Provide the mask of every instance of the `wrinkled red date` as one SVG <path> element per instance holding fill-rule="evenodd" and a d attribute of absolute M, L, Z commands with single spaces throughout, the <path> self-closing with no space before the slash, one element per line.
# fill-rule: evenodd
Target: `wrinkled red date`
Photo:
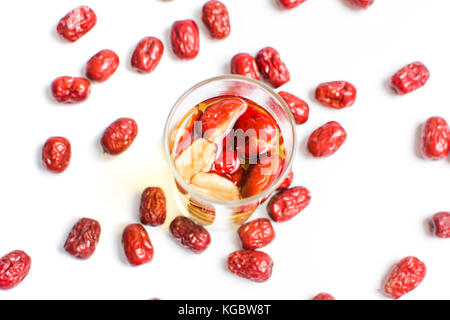
<path fill-rule="evenodd" d="M 151 261 L 153 257 L 154 251 L 152 244 L 147 232 L 143 226 L 139 224 L 131 224 L 126 227 L 123 233 L 122 242 L 124 249 L 125 254 L 129 263 L 134 266 L 138 266 L 147 263 Z"/>
<path fill-rule="evenodd" d="M 267 47 L 260 50 L 256 57 L 256 62 L 258 66 L 259 70 L 264 78 L 275 88 L 277 88 L 286 83 L 290 80 L 290 74 L 285 64 L 281 59 L 278 51 L 271 47 Z"/>
<path fill-rule="evenodd" d="M 397 94 L 402 95 L 407 94 L 424 86 L 428 80 L 430 76 L 430 72 L 423 63 L 419 62 L 414 62 L 399 70 L 391 79 L 391 87 Z"/>
<path fill-rule="evenodd" d="M 440 238 L 450 238 L 450 213 L 448 212 L 441 212 L 434 214 L 431 220 L 431 229 L 434 235 L 435 235 Z"/>
<path fill-rule="evenodd" d="M 19 250 L 15 250 L 2 257 L 0 260 L 0 289 L 4 290 L 8 290 L 13 288 L 23 281 L 28 274 L 31 266 L 31 258 L 23 251 Z"/>
<path fill-rule="evenodd" d="M 201 253 L 206 250 L 209 245 L 211 240 L 209 232 L 202 226 L 197 224 L 190 219 L 186 217 L 182 216 L 178 216 L 171 222 L 170 226 L 170 230 L 174 238 L 184 247 L 196 253 Z"/>
<path fill-rule="evenodd" d="M 403 258 L 398 264 L 397 263 L 391 272 L 385 284 L 384 288 L 385 294 L 394 299 L 397 299 L 416 288 L 423 280 L 425 276 L 426 272 L 426 267 L 424 263 L 417 258 L 412 256 Z"/>
<path fill-rule="evenodd" d="M 336 109 L 340 109 L 352 106 L 356 99 L 357 90 L 351 83 L 344 81 L 333 81 L 320 84 L 317 88 L 315 94 L 317 101 L 323 105 Z"/>
<path fill-rule="evenodd" d="M 275 232 L 271 223 L 269 219 L 262 218 L 248 222 L 241 226 L 238 230 L 238 234 L 242 244 L 243 249 L 248 250 L 254 250 L 265 246 L 272 242 L 275 237 Z"/>
<path fill-rule="evenodd" d="M 277 190 L 281 190 L 289 187 L 292 183 L 294 176 L 292 169 L 288 174 L 284 181 L 283 181 L 277 189 Z"/>
<path fill-rule="evenodd" d="M 282 222 L 287 221 L 293 218 L 309 205 L 311 198 L 309 190 L 304 187 L 297 186 L 291 188 L 285 189 L 272 197 L 269 202 L 267 207 L 269 215 L 274 221 L 278 222 Z"/>
<path fill-rule="evenodd" d="M 307 146 L 311 154 L 315 157 L 326 157 L 331 155 L 335 153 L 341 146 L 345 141 L 347 136 L 346 132 L 342 126 L 338 122 L 332 121 L 325 124 L 314 131 L 309 138 Z"/>
<path fill-rule="evenodd" d="M 230 71 L 232 74 L 236 74 L 248 77 L 256 80 L 260 80 L 260 76 L 257 64 L 255 58 L 249 54 L 245 53 L 239 53 L 232 58 L 230 66 Z"/>
<path fill-rule="evenodd" d="M 95 25 L 97 21 L 96 15 L 92 9 L 86 6 L 81 6 L 72 10 L 64 17 L 60 20 L 57 26 L 57 32 L 63 37 L 69 41 L 74 42 L 83 36 L 92 29 Z"/>
<path fill-rule="evenodd" d="M 129 118 L 120 118 L 113 122 L 105 131 L 102 137 L 101 141 L 104 151 L 112 155 L 116 155 L 121 153 L 127 150 L 130 146 L 136 137 L 138 132 L 137 123 L 133 119 Z"/>
<path fill-rule="evenodd" d="M 279 94 L 286 103 L 288 106 L 294 117 L 296 124 L 303 124 L 308 120 L 309 116 L 309 105 L 303 100 L 294 95 L 284 91 L 280 91 Z"/>
<path fill-rule="evenodd" d="M 100 237 L 101 231 L 101 227 L 98 221 L 88 218 L 82 218 L 75 224 L 69 234 L 64 246 L 65 250 L 70 254 L 75 257 L 81 259 L 87 259 L 94 253 Z"/>
<path fill-rule="evenodd" d="M 358 9 L 366 9 L 375 2 L 373 1 L 375 0 L 347 0 L 347 1 L 349 4 L 351 6 Z"/>
<path fill-rule="evenodd" d="M 143 192 L 141 196 L 140 209 L 140 220 L 142 224 L 147 225 L 156 226 L 161 225 L 165 222 L 166 216 L 166 198 L 164 192 L 161 188 L 157 187 L 147 187 Z"/>
<path fill-rule="evenodd" d="M 288 9 L 292 9 L 296 7 L 306 1 L 307 0 L 278 0 L 279 3 L 283 8 Z"/>
<path fill-rule="evenodd" d="M 264 282 L 268 280 L 271 276 L 273 267 L 273 261 L 269 255 L 261 251 L 235 251 L 229 255 L 228 260 L 228 269 L 234 274 L 252 281 L 257 282 Z"/>
<path fill-rule="evenodd" d="M 70 104 L 73 103 L 78 103 L 84 101 L 89 97 L 91 89 L 91 84 L 89 80 L 85 78 L 81 77 L 75 77 L 63 76 L 55 79 L 52 83 L 51 88 L 53 97 L 55 98 L 57 102 Z"/>
<path fill-rule="evenodd" d="M 422 155 L 426 158 L 434 160 L 442 159 L 448 156 L 450 149 L 450 130 L 447 123 L 444 118 L 438 117 L 430 117 L 426 122 L 423 128 L 422 133 L 421 147 Z"/>
<path fill-rule="evenodd" d="M 89 60 L 87 64 L 86 71 L 87 77 L 95 81 L 99 82 L 103 82 L 110 78 L 118 68 L 120 61 L 118 55 L 114 51 L 107 49 L 100 51 Z"/>
<path fill-rule="evenodd" d="M 151 73 L 156 68 L 160 61 L 163 55 L 164 51 L 164 46 L 161 40 L 157 38 L 153 37 L 146 37 L 140 41 L 136 47 L 132 56 L 131 63 L 132 67 L 140 72 L 147 73 Z"/>
<path fill-rule="evenodd" d="M 71 156 L 71 146 L 70 141 L 63 137 L 50 137 L 45 143 L 42 149 L 42 160 L 44 167 L 51 171 L 56 173 L 60 173 L 64 171 L 69 165 Z"/>
<path fill-rule="evenodd" d="M 335 300 L 335 299 L 331 294 L 325 293 L 320 293 L 316 295 L 312 300 Z"/>
<path fill-rule="evenodd" d="M 240 161 L 238 157 L 236 152 L 233 150 L 227 150 L 222 152 L 218 157 L 214 163 L 212 171 L 217 173 L 221 175 L 231 175 L 235 173 L 240 167 Z"/>
<path fill-rule="evenodd" d="M 222 2 L 214 0 L 210 0 L 203 6 L 202 11 L 202 20 L 205 25 L 209 31 L 212 37 L 216 39 L 223 39 L 227 37 L 230 33 L 231 29 L 230 24 L 229 14 L 227 8 Z"/>
<path fill-rule="evenodd" d="M 171 41 L 173 50 L 176 56 L 182 59 L 193 59 L 198 55 L 200 43 L 199 42 L 199 32 L 198 27 L 195 21 L 191 20 L 184 20 L 180 21 L 177 21 L 173 24 L 171 34 Z"/>

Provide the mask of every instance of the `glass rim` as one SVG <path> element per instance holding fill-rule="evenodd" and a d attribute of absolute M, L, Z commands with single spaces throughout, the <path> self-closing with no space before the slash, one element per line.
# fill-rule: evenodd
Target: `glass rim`
<path fill-rule="evenodd" d="M 295 147 L 297 143 L 296 128 L 296 124 L 293 115 L 285 101 L 271 88 L 260 81 L 247 77 L 239 75 L 224 75 L 214 77 L 201 81 L 183 93 L 177 100 L 173 106 L 167 118 L 164 130 L 164 146 L 165 156 L 171 171 L 176 181 L 188 194 L 193 195 L 195 199 L 208 203 L 225 206 L 239 207 L 254 202 L 258 201 L 267 197 L 276 190 L 281 183 L 285 180 L 291 169 L 293 161 L 295 157 Z M 179 105 L 195 90 L 212 82 L 221 81 L 224 80 L 240 80 L 258 86 L 268 93 L 278 101 L 286 113 L 290 123 L 293 137 L 292 146 L 292 153 L 290 158 L 282 173 L 275 181 L 271 187 L 256 195 L 238 200 L 220 200 L 209 197 L 202 194 L 193 189 L 190 185 L 183 180 L 176 169 L 172 159 L 171 150 L 169 150 L 170 122 Z"/>

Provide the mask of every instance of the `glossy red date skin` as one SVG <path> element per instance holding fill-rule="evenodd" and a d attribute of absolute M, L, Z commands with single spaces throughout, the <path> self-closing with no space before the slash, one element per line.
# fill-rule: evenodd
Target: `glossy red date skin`
<path fill-rule="evenodd" d="M 254 57 L 249 54 L 245 53 L 239 53 L 232 58 L 230 66 L 230 70 L 232 74 L 236 74 L 248 77 L 256 80 L 260 80 L 260 75 L 256 61 Z"/>
<path fill-rule="evenodd" d="M 207 139 L 211 139 L 211 137 L 215 136 L 216 132 L 219 128 L 227 127 L 222 136 L 225 135 L 226 136 L 233 126 L 240 114 L 246 110 L 247 106 L 243 100 L 234 98 L 227 98 L 213 104 L 206 108 L 201 119 L 203 137 Z"/>
<path fill-rule="evenodd" d="M 214 0 L 210 0 L 203 6 L 202 11 L 202 20 L 205 25 L 211 34 L 212 38 L 219 39 L 225 39 L 229 35 L 231 30 L 230 23 L 229 15 L 228 11 L 226 7 L 222 2 Z"/>
<path fill-rule="evenodd" d="M 105 152 L 112 155 L 116 155 L 122 153 L 128 149 L 133 142 L 136 137 L 138 132 L 138 128 L 137 124 L 133 119 L 129 118 L 119 118 L 110 125 L 105 131 L 101 139 L 101 143 Z"/>
<path fill-rule="evenodd" d="M 312 300 L 335 300 L 335 299 L 331 294 L 325 293 L 320 293 L 316 295 Z"/>
<path fill-rule="evenodd" d="M 428 80 L 430 76 L 430 72 L 423 63 L 419 62 L 414 62 L 399 70 L 391 79 L 390 82 L 392 88 L 396 93 L 400 95 L 404 95 L 416 90 L 420 88 L 425 85 Z"/>
<path fill-rule="evenodd" d="M 44 167 L 51 171 L 56 173 L 60 173 L 67 169 L 69 165 L 71 157 L 71 146 L 70 141 L 63 137 L 50 137 L 45 143 L 42 149 L 42 160 Z"/>
<path fill-rule="evenodd" d="M 265 246 L 269 244 L 274 240 L 275 236 L 275 232 L 271 223 L 269 219 L 262 218 L 248 222 L 241 226 L 238 230 L 238 234 L 242 244 L 243 249 L 248 250 L 254 250 Z"/>
<path fill-rule="evenodd" d="M 244 175 L 245 172 L 241 165 L 241 167 L 236 171 L 236 172 L 230 175 L 231 174 L 224 175 L 226 178 L 233 182 L 236 186 L 240 187 L 241 185 L 242 179 Z"/>
<path fill-rule="evenodd" d="M 171 233 L 180 245 L 190 250 L 195 253 L 199 254 L 206 250 L 210 243 L 211 239 L 209 232 L 202 226 L 197 224 L 189 218 L 182 216 L 178 216 L 172 221 L 170 225 L 170 229 Z"/>
<path fill-rule="evenodd" d="M 307 146 L 311 154 L 315 157 L 326 157 L 331 155 L 335 153 L 342 145 L 345 141 L 347 136 L 346 132 L 342 126 L 338 122 L 332 121 L 325 124 L 314 131 L 309 138 Z"/>
<path fill-rule="evenodd" d="M 164 192 L 161 188 L 157 187 L 147 187 L 143 192 L 141 196 L 140 209 L 140 220 L 142 224 L 147 225 L 156 226 L 164 224 L 166 217 L 166 198 Z"/>
<path fill-rule="evenodd" d="M 240 156 L 246 158 L 252 158 L 267 152 L 278 142 L 276 137 L 279 137 L 279 128 L 275 120 L 269 115 L 250 105 L 245 112 L 240 116 L 235 125 L 235 134 L 243 133 L 247 135 L 247 139 L 238 138 L 237 145 L 237 150 Z"/>
<path fill-rule="evenodd" d="M 277 88 L 286 83 L 290 80 L 290 74 L 285 64 L 281 59 L 278 51 L 270 47 L 266 47 L 259 51 L 256 57 L 256 62 L 258 66 L 260 72 L 265 79 L 275 88 Z"/>
<path fill-rule="evenodd" d="M 355 87 L 350 83 L 345 81 L 333 81 L 320 84 L 317 88 L 315 95 L 318 102 L 323 105 L 332 108 L 337 109 L 341 109 L 352 106 L 356 99 L 357 91 Z"/>
<path fill-rule="evenodd" d="M 431 229 L 434 235 L 440 238 L 450 238 L 450 213 L 448 212 L 440 212 L 433 215 L 433 216 L 431 220 Z"/>
<path fill-rule="evenodd" d="M 231 175 L 235 173 L 240 168 L 240 164 L 241 164 L 236 152 L 233 150 L 224 150 L 218 157 L 214 163 L 212 171 L 217 173 L 221 175 Z"/>
<path fill-rule="evenodd" d="M 28 274 L 31 266 L 31 258 L 23 251 L 19 250 L 15 250 L 2 257 L 0 260 L 0 289 L 4 290 L 8 290 L 13 288 L 23 281 Z"/>
<path fill-rule="evenodd" d="M 244 175 L 242 179 L 241 194 L 243 198 L 251 197 L 259 194 L 268 188 L 278 177 L 282 173 L 283 164 L 282 159 L 280 159 L 279 155 L 272 155 L 261 159 L 258 163 L 251 165 L 248 169 Z"/>
<path fill-rule="evenodd" d="M 288 9 L 292 9 L 305 2 L 307 0 L 278 0 L 279 3 L 283 8 Z"/>
<path fill-rule="evenodd" d="M 198 55 L 200 46 L 199 36 L 199 32 L 198 27 L 195 21 L 191 20 L 184 20 L 180 21 L 177 21 L 173 24 L 171 34 L 171 40 L 173 51 L 176 56 L 181 59 L 194 59 Z"/>
<path fill-rule="evenodd" d="M 89 97 L 91 89 L 91 84 L 89 80 L 83 77 L 75 77 L 63 76 L 55 79 L 52 83 L 51 88 L 53 97 L 55 98 L 57 102 L 69 104 L 83 102 Z"/>
<path fill-rule="evenodd" d="M 294 117 L 296 124 L 300 125 L 306 123 L 309 117 L 309 105 L 303 100 L 294 95 L 284 91 L 280 91 L 279 94 L 286 103 L 288 106 Z"/>
<path fill-rule="evenodd" d="M 424 263 L 417 258 L 412 256 L 403 258 L 398 264 L 397 263 L 391 272 L 385 284 L 384 288 L 385 294 L 394 299 L 397 299 L 416 288 L 423 280 L 425 276 L 426 272 L 426 267 Z"/>
<path fill-rule="evenodd" d="M 229 255 L 227 264 L 229 271 L 238 276 L 256 282 L 264 282 L 268 280 L 271 276 L 273 267 L 273 261 L 269 255 L 261 251 L 235 251 Z"/>
<path fill-rule="evenodd" d="M 277 189 L 278 190 L 282 190 L 289 187 L 292 183 L 294 176 L 294 174 L 292 170 L 288 173 L 288 174 L 284 181 L 283 181 Z"/>
<path fill-rule="evenodd" d="M 60 20 L 57 26 L 57 32 L 68 41 L 72 42 L 76 41 L 90 31 L 95 25 L 97 21 L 96 15 L 92 9 L 86 6 L 81 6 L 72 10 L 64 17 Z"/>
<path fill-rule="evenodd" d="M 310 204 L 311 196 L 309 190 L 304 187 L 297 186 L 297 187 L 288 188 L 278 193 L 271 198 L 267 206 L 268 212 L 270 216 L 274 221 L 279 222 L 284 222 L 290 220 L 296 216 Z"/>
<path fill-rule="evenodd" d="M 132 56 L 131 63 L 132 67 L 138 71 L 144 73 L 150 73 L 155 70 L 161 59 L 163 55 L 164 51 L 164 46 L 161 40 L 157 38 L 153 37 L 146 37 L 139 42 L 134 51 Z"/>
<path fill-rule="evenodd" d="M 92 80 L 99 82 L 103 82 L 110 78 L 114 74 L 118 67 L 120 62 L 118 55 L 114 51 L 107 49 L 102 50 L 95 55 L 87 62 L 86 73 L 87 77 Z"/>
<path fill-rule="evenodd" d="M 67 252 L 73 256 L 80 259 L 88 259 L 95 251 L 97 245 L 99 241 L 101 232 L 101 227 L 98 221 L 88 218 L 82 218 L 74 225 L 65 243 L 64 247 Z"/>
<path fill-rule="evenodd" d="M 430 117 L 426 122 L 423 128 L 422 133 L 421 146 L 421 150 L 423 157 L 433 160 L 437 160 L 442 159 L 448 156 L 450 149 L 450 130 L 447 123 L 444 118 L 438 117 Z"/>
<path fill-rule="evenodd" d="M 125 254 L 129 263 L 133 266 L 138 266 L 149 262 L 152 260 L 154 253 L 154 249 L 151 242 L 147 232 L 143 226 L 139 224 L 131 224 L 126 227 L 123 233 L 122 242 L 124 249 Z"/>
<path fill-rule="evenodd" d="M 366 9 L 374 3 L 374 0 L 347 0 L 347 1 L 349 4 L 351 6 L 358 9 Z"/>

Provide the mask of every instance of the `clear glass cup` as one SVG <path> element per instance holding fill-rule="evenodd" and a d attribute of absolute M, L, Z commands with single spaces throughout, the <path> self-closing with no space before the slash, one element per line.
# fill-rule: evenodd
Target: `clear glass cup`
<path fill-rule="evenodd" d="M 291 169 L 294 156 L 294 149 L 296 142 L 295 122 L 292 114 L 283 99 L 270 88 L 261 82 L 245 77 L 237 75 L 227 75 L 209 79 L 199 83 L 184 93 L 174 105 L 167 120 L 164 132 L 164 142 L 165 156 L 175 181 L 174 189 L 176 193 L 176 198 L 179 202 L 179 206 L 185 215 L 190 215 L 198 222 L 205 225 L 212 225 L 220 229 L 238 225 L 248 220 L 256 208 L 270 196 L 285 179 Z M 172 132 L 176 129 L 180 122 L 191 109 L 205 100 L 224 95 L 246 98 L 256 103 L 270 113 L 276 121 L 283 137 L 285 149 L 285 158 L 282 172 L 272 184 L 261 193 L 251 197 L 239 200 L 227 201 L 214 199 L 199 193 L 183 180 L 175 168 L 170 139 Z"/>

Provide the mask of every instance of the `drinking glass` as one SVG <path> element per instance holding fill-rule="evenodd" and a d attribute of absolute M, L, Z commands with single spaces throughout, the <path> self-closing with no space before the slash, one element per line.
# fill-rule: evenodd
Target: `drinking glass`
<path fill-rule="evenodd" d="M 200 82 L 185 92 L 174 105 L 167 119 L 164 132 L 164 146 L 166 159 L 175 181 L 174 188 L 179 206 L 183 214 L 192 216 L 198 222 L 204 225 L 212 225 L 218 228 L 225 228 L 241 224 L 249 218 L 257 207 L 267 199 L 285 179 L 291 169 L 294 156 L 294 148 L 296 144 L 295 122 L 292 114 L 283 99 L 270 88 L 261 82 L 245 77 L 237 75 L 227 75 L 213 78 Z M 251 197 L 231 201 L 219 200 L 211 198 L 199 193 L 183 180 L 174 165 L 174 156 L 171 149 L 172 144 L 170 140 L 174 131 L 178 126 L 180 122 L 192 108 L 204 101 L 218 96 L 230 96 L 243 97 L 256 103 L 270 113 L 277 123 L 281 131 L 285 148 L 284 166 L 281 173 L 270 186 L 260 193 Z"/>

